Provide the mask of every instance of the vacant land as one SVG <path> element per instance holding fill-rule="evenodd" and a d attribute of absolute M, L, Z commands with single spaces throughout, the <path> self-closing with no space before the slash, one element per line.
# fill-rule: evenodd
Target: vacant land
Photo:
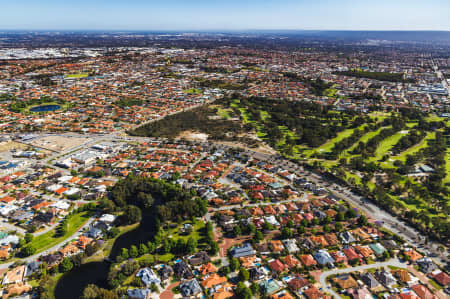
<path fill-rule="evenodd" d="M 13 141 L 8 141 L 10 142 L 1 142 L 0 145 L 0 152 L 10 151 L 12 149 L 16 149 L 25 150 L 29 148 L 29 145 L 24 144 Z"/>
<path fill-rule="evenodd" d="M 89 141 L 91 139 L 87 137 L 84 138 L 59 136 L 55 135 L 56 136 L 48 136 L 46 137 L 33 139 L 29 144 L 36 147 L 42 148 L 56 152 L 61 152 L 69 150 L 73 148 L 81 145 Z"/>

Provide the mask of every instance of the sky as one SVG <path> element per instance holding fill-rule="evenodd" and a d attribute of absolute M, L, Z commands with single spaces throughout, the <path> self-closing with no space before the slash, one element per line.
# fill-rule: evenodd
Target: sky
<path fill-rule="evenodd" d="M 241 30 L 264 29 L 321 30 L 450 30 L 450 0 L 220 0 L 61 0 L 0 0 L 0 30 L 14 29 L 37 30 L 178 30 L 182 31 L 197 30 Z"/>

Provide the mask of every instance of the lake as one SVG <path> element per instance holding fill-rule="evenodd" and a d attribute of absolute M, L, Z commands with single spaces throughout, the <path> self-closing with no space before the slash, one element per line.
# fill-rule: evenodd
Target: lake
<path fill-rule="evenodd" d="M 61 108 L 61 106 L 59 105 L 52 104 L 50 105 L 44 105 L 38 106 L 31 108 L 30 109 L 31 112 L 48 112 L 55 111 Z"/>

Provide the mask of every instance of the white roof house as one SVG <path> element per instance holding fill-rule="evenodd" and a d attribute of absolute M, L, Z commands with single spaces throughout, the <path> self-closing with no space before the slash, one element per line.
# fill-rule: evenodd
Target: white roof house
<path fill-rule="evenodd" d="M 117 217 L 117 216 L 110 214 L 104 214 L 99 218 L 99 222 L 100 221 L 107 223 L 113 223 Z"/>

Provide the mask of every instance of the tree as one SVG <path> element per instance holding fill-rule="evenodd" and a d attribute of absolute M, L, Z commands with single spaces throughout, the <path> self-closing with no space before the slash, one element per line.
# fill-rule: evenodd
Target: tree
<path fill-rule="evenodd" d="M 239 280 L 243 282 L 248 280 L 249 278 L 249 272 L 248 270 L 244 268 L 240 268 L 239 275 Z"/>
<path fill-rule="evenodd" d="M 195 252 L 198 244 L 197 245 L 197 240 L 194 238 L 190 237 L 187 242 L 186 247 L 188 255 L 189 254 L 191 254 Z"/>
<path fill-rule="evenodd" d="M 233 232 L 236 237 L 241 235 L 242 233 L 241 229 L 239 225 L 237 225 L 233 228 Z"/>
<path fill-rule="evenodd" d="M 264 236 L 261 231 L 257 230 L 255 233 L 254 238 L 257 242 L 259 242 L 263 240 L 264 238 Z"/>
<path fill-rule="evenodd" d="M 98 290 L 99 288 L 97 286 L 93 284 L 89 284 L 83 291 L 83 295 L 82 298 L 85 299 L 94 299 L 98 298 Z"/>
<path fill-rule="evenodd" d="M 335 225 L 336 232 L 337 230 L 338 232 L 342 230 L 343 228 L 343 224 L 341 222 L 337 222 Z"/>
<path fill-rule="evenodd" d="M 22 248 L 21 253 L 23 256 L 27 257 L 32 255 L 36 252 L 36 248 L 32 245 L 30 244 Z"/>
<path fill-rule="evenodd" d="M 232 258 L 230 264 L 231 271 L 233 271 L 237 270 L 240 266 L 239 260 L 236 258 Z"/>
<path fill-rule="evenodd" d="M 141 243 L 139 246 L 139 255 L 141 255 L 141 256 L 147 253 L 148 252 L 148 248 L 145 244 Z"/>
<path fill-rule="evenodd" d="M 64 273 L 70 271 L 73 267 L 73 265 L 69 258 L 65 257 L 59 266 L 59 268 L 60 272 Z"/>
<path fill-rule="evenodd" d="M 283 239 L 287 239 L 292 238 L 293 234 L 292 230 L 287 227 L 284 227 L 281 232 L 281 238 Z"/>
<path fill-rule="evenodd" d="M 213 241 L 210 243 L 210 247 L 209 252 L 212 256 L 214 256 L 218 253 L 219 249 L 219 246 L 217 242 Z"/>
<path fill-rule="evenodd" d="M 237 285 L 236 290 L 235 292 L 238 298 L 245 299 L 251 299 L 253 295 L 251 289 L 247 287 L 241 282 L 240 281 Z"/>
<path fill-rule="evenodd" d="M 368 218 L 364 215 L 360 215 L 360 217 L 358 219 L 358 224 L 361 226 L 366 226 L 368 222 L 367 219 Z"/>
<path fill-rule="evenodd" d="M 130 205 L 125 208 L 125 210 L 123 216 L 124 223 L 128 224 L 132 224 L 140 222 L 142 218 L 142 214 L 141 210 L 137 207 L 132 205 Z"/>
<path fill-rule="evenodd" d="M 91 242 L 91 243 L 86 245 L 85 252 L 87 256 L 91 256 L 98 250 L 99 246 L 97 242 Z"/>
<path fill-rule="evenodd" d="M 79 267 L 82 263 L 83 257 L 86 255 L 83 253 L 79 253 L 81 254 L 74 255 L 70 257 L 70 260 L 73 265 L 73 267 Z"/>
<path fill-rule="evenodd" d="M 18 248 L 22 248 L 26 243 L 26 241 L 24 239 L 20 238 L 18 243 L 17 246 Z"/>
<path fill-rule="evenodd" d="M 30 233 L 26 233 L 24 239 L 26 243 L 30 243 L 33 239 L 33 235 Z"/>
<path fill-rule="evenodd" d="M 139 254 L 137 247 L 134 245 L 132 245 L 129 251 L 129 254 L 131 258 L 136 258 Z"/>
<path fill-rule="evenodd" d="M 305 233 L 306 230 L 304 226 L 299 226 L 297 230 L 299 234 L 301 234 Z"/>
<path fill-rule="evenodd" d="M 140 206 L 144 209 L 148 209 L 149 208 L 153 205 L 154 201 L 154 200 L 153 196 L 149 193 L 139 192 L 137 196 L 137 201 Z"/>
<path fill-rule="evenodd" d="M 120 256 L 124 259 L 128 259 L 129 257 L 129 253 L 127 248 L 123 248 L 122 247 Z"/>
<path fill-rule="evenodd" d="M 351 218 L 355 218 L 357 215 L 356 211 L 353 209 L 348 209 L 346 213 L 346 217 Z"/>
<path fill-rule="evenodd" d="M 120 229 L 116 227 L 112 227 L 108 232 L 107 235 L 108 233 L 108 237 L 113 238 L 117 236 L 120 232 Z"/>

